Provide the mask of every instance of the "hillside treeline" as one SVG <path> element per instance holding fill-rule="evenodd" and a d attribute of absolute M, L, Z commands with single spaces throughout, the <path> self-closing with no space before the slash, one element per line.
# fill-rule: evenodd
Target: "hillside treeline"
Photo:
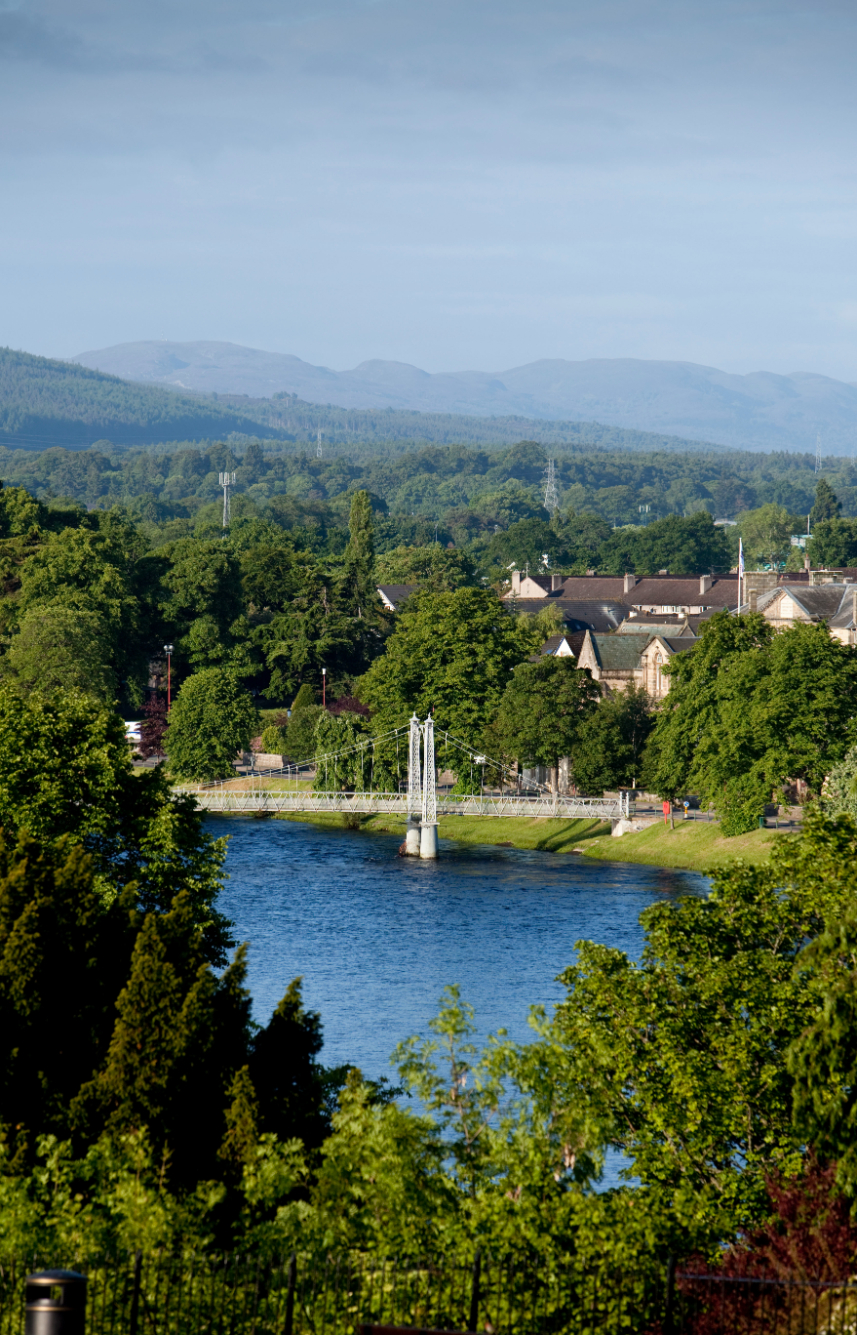
<path fill-rule="evenodd" d="M 361 488 L 370 491 L 376 511 L 392 527 L 379 530 L 379 546 L 433 536 L 462 546 L 526 519 L 546 520 L 543 480 L 548 455 L 544 446 L 530 440 L 492 451 L 462 445 L 426 446 L 406 451 L 323 449 L 322 458 L 300 446 L 274 442 L 188 444 L 154 450 L 116 450 L 107 440 L 91 450 L 0 451 L 0 475 L 43 499 L 62 497 L 92 508 L 125 503 L 136 518 L 161 524 L 174 521 L 173 533 L 188 532 L 202 507 L 219 497 L 218 472 L 236 470 L 235 513 L 264 515 L 290 528 L 342 529 L 352 493 Z M 700 512 L 731 520 L 764 505 L 776 505 L 790 514 L 792 531 L 804 532 L 818 479 L 809 461 L 792 455 L 643 453 L 591 449 L 555 459 L 561 512 L 594 515 L 609 526 L 643 525 L 670 515 L 688 516 Z M 825 476 L 834 487 L 844 515 L 857 514 L 857 471 L 849 461 L 832 462 Z"/>

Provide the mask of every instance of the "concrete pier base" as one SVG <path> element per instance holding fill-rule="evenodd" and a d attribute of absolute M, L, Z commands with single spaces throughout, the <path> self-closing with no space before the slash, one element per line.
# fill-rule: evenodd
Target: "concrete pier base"
<path fill-rule="evenodd" d="M 405 849 L 406 856 L 420 857 L 421 853 L 421 832 L 419 818 L 413 817 L 409 819 L 406 832 Z"/>
<path fill-rule="evenodd" d="M 422 825 L 420 831 L 420 857 L 423 859 L 436 859 L 438 855 L 438 837 L 436 825 Z"/>

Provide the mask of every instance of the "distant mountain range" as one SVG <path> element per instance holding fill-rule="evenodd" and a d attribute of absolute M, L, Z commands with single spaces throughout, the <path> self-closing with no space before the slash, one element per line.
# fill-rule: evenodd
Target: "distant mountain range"
<path fill-rule="evenodd" d="M 76 363 L 133 381 L 152 383 L 187 391 L 267 398 L 280 394 L 296 395 L 302 400 L 349 409 L 392 409 L 483 417 L 520 417 L 548 421 L 585 421 L 712 442 L 741 449 L 813 452 L 819 435 L 823 454 L 852 455 L 857 449 L 857 386 L 805 371 L 782 376 L 764 372 L 736 375 L 688 362 L 598 359 L 583 361 L 543 360 L 496 373 L 469 371 L 430 374 L 408 364 L 373 359 L 342 373 L 310 364 L 294 356 L 257 350 L 222 342 L 163 342 L 127 343 L 78 355 Z"/>

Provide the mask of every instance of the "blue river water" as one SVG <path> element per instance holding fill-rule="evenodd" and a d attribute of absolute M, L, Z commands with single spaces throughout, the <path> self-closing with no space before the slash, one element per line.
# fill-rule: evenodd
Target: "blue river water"
<path fill-rule="evenodd" d="M 302 974 L 305 1003 L 322 1014 L 325 1042 L 321 1060 L 329 1065 L 350 1061 L 372 1078 L 393 1074 L 388 1061 L 397 1041 L 426 1030 L 446 984 L 460 983 L 463 997 L 474 1006 L 480 1036 L 504 1026 L 513 1039 L 528 1039 L 527 1010 L 537 1002 L 549 1008 L 564 995 L 555 977 L 574 960 L 577 939 L 595 939 L 638 957 L 644 943 L 638 913 L 651 902 L 708 891 L 707 879 L 691 873 L 499 847 L 463 845 L 441 839 L 441 857 L 436 863 L 396 857 L 401 836 L 324 829 L 297 822 L 211 817 L 207 826 L 215 836 L 229 835 L 228 880 L 218 906 L 234 921 L 236 940 L 249 942 L 249 979 L 256 1021 L 265 1023 L 291 979 Z"/>

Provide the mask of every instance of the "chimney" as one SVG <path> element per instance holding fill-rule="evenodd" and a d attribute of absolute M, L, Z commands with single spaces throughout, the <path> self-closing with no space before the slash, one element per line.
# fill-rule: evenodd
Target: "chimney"
<path fill-rule="evenodd" d="M 551 574 L 551 592 L 555 591 L 562 588 L 564 583 L 564 577 L 559 574 Z"/>
<path fill-rule="evenodd" d="M 521 583 L 521 576 L 520 571 L 514 570 L 511 577 L 512 583 L 512 590 L 513 594 L 520 595 Z"/>
<path fill-rule="evenodd" d="M 637 582 L 637 579 L 635 575 L 626 572 L 624 576 L 624 594 L 630 593 L 634 588 Z"/>
<path fill-rule="evenodd" d="M 711 589 L 713 581 L 712 574 L 700 576 L 699 591 L 700 595 L 707 593 Z"/>

